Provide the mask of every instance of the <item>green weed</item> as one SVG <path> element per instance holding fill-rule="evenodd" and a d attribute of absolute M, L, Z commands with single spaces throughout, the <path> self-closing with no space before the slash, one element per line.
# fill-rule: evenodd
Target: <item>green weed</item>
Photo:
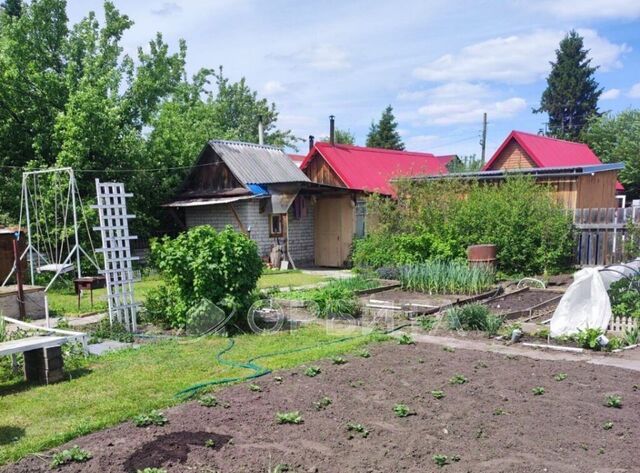
<path fill-rule="evenodd" d="M 447 456 L 442 454 L 433 454 L 432 459 L 437 466 L 441 468 L 448 464 L 449 464 L 449 460 Z"/>
<path fill-rule="evenodd" d="M 468 378 L 461 374 L 456 374 L 449 379 L 449 383 L 454 385 L 457 384 L 464 384 L 468 382 Z"/>
<path fill-rule="evenodd" d="M 562 381 L 566 379 L 567 378 L 567 374 L 565 373 L 558 373 L 554 375 L 554 379 L 557 381 Z"/>
<path fill-rule="evenodd" d="M 146 414 L 142 414 L 138 415 L 133 418 L 133 423 L 138 427 L 144 427 L 152 425 L 162 426 L 168 423 L 167 419 L 163 413 L 155 410 L 154 410 Z"/>
<path fill-rule="evenodd" d="M 615 408 L 621 408 L 622 406 L 622 399 L 619 395 L 613 394 L 614 395 L 610 395 L 606 396 L 605 401 L 605 405 L 606 407 Z"/>
<path fill-rule="evenodd" d="M 404 333 L 399 336 L 398 338 L 398 344 L 403 345 L 410 345 L 415 344 L 415 343 L 412 337 Z"/>
<path fill-rule="evenodd" d="M 300 424 L 304 421 L 299 411 L 291 411 L 293 412 L 276 413 L 276 419 L 278 424 Z"/>
<path fill-rule="evenodd" d="M 317 366 L 310 366 L 312 367 L 308 367 L 305 371 L 304 374 L 309 377 L 314 377 L 321 373 L 321 369 Z"/>
<path fill-rule="evenodd" d="M 443 391 L 439 390 L 433 390 L 432 392 L 431 390 L 431 395 L 436 399 L 442 399 L 445 397 L 445 393 Z"/>
<path fill-rule="evenodd" d="M 332 404 L 332 400 L 329 397 L 325 396 L 315 403 L 314 401 L 314 406 L 317 411 L 322 410 Z"/>
<path fill-rule="evenodd" d="M 198 403 L 206 407 L 214 407 L 218 405 L 218 401 L 216 397 L 211 394 L 203 394 L 198 401 Z"/>
<path fill-rule="evenodd" d="M 353 436 L 353 432 L 358 433 L 364 438 L 368 437 L 369 433 L 369 431 L 361 424 L 352 422 L 348 422 L 347 425 L 347 431 L 351 433 L 350 438 L 354 437 Z"/>
<path fill-rule="evenodd" d="M 75 445 L 70 449 L 64 450 L 53 455 L 51 466 L 53 468 L 55 468 L 72 463 L 82 463 L 87 461 L 92 458 L 92 454 L 86 450 L 82 449 Z"/>
<path fill-rule="evenodd" d="M 539 386 L 532 388 L 532 393 L 537 396 L 542 395 L 545 393 L 545 388 L 540 386 Z"/>
<path fill-rule="evenodd" d="M 406 417 L 414 414 L 407 405 L 399 403 L 400 404 L 395 404 L 393 408 L 393 411 L 397 417 Z"/>

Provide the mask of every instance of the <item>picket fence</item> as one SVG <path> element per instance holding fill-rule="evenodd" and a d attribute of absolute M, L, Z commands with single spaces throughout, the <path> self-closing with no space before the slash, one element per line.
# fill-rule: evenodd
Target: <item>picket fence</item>
<path fill-rule="evenodd" d="M 576 237 L 576 245 L 575 263 L 581 266 L 605 265 L 623 262 L 625 245 L 629 240 L 627 233 L 629 223 L 640 224 L 640 206 L 623 208 L 599 208 L 573 209 L 573 220 Z"/>

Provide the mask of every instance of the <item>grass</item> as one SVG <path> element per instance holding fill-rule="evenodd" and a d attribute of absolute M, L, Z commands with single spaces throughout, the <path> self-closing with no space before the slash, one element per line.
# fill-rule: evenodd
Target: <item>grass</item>
<path fill-rule="evenodd" d="M 91 307 L 89 294 L 85 293 L 81 298 L 80 308 L 78 310 L 77 297 L 72 283 L 52 288 L 48 293 L 48 300 L 51 313 L 56 315 L 73 316 L 79 316 L 91 313 L 103 311 L 107 309 L 106 294 L 106 288 L 93 290 L 93 297 L 94 301 L 93 308 Z M 139 302 L 144 302 L 149 292 L 160 284 L 162 279 L 157 275 L 143 277 L 141 281 L 134 283 L 135 299 Z"/>
<path fill-rule="evenodd" d="M 258 287 L 261 289 L 276 287 L 293 287 L 314 284 L 318 283 L 326 279 L 324 276 L 303 273 L 298 270 L 291 270 L 293 271 L 279 272 L 271 274 L 267 270 L 258 281 Z"/>
<path fill-rule="evenodd" d="M 73 373 L 75 379 L 48 386 L 30 387 L 21 381 L 0 383 L 0 455 L 0 464 L 18 460 L 26 455 L 60 445 L 82 435 L 114 425 L 155 409 L 164 409 L 180 402 L 174 397 L 178 391 L 198 382 L 216 378 L 249 374 L 248 370 L 226 367 L 215 362 L 215 354 L 228 345 L 228 338 L 210 337 L 196 341 L 184 342 L 169 340 L 109 354 L 89 360 L 83 370 Z M 332 341 L 344 336 L 344 332 L 329 333 L 317 326 L 307 326 L 296 331 L 269 335 L 243 335 L 236 337 L 236 345 L 226 358 L 241 361 L 255 356 Z M 373 339 L 363 337 L 317 348 L 263 359 L 259 363 L 273 370 L 289 368 L 316 360 L 359 350 Z"/>
<path fill-rule="evenodd" d="M 106 289 L 97 289 L 93 291 L 94 304 L 92 309 L 89 295 L 85 294 L 81 297 L 80 308 L 78 309 L 76 294 L 72 283 L 68 280 L 67 283 L 51 289 L 48 293 L 49 306 L 52 313 L 57 315 L 72 316 L 79 316 L 91 313 L 107 310 Z M 293 287 L 318 283 L 326 279 L 324 276 L 304 273 L 298 270 L 282 272 L 266 273 L 258 280 L 258 288 L 262 289 L 276 287 Z M 162 280 L 158 274 L 149 276 L 144 276 L 141 281 L 134 283 L 135 298 L 139 302 L 144 302 L 149 292 L 160 285 Z"/>

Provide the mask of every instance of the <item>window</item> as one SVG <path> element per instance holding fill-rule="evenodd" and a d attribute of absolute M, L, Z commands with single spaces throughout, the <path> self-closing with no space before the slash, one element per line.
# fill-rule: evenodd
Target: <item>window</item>
<path fill-rule="evenodd" d="M 270 237 L 283 237 L 283 214 L 271 214 L 269 217 L 269 231 Z"/>

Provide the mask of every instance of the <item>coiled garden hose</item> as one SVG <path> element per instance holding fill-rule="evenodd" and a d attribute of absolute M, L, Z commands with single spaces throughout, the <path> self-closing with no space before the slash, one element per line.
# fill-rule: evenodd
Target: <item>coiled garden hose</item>
<path fill-rule="evenodd" d="M 217 362 L 223 365 L 233 368 L 242 368 L 252 370 L 252 374 L 243 376 L 215 379 L 198 383 L 178 392 L 175 397 L 192 397 L 204 388 L 219 385 L 238 382 L 242 382 L 261 377 L 271 373 L 271 369 L 256 364 L 255 361 L 266 358 L 300 352 L 347 341 L 370 336 L 372 334 L 363 334 L 361 335 L 351 336 L 325 342 L 309 346 L 292 349 L 273 352 L 261 355 L 251 358 L 244 362 L 238 362 L 224 359 L 223 356 L 231 350 L 235 345 L 235 340 L 230 338 L 226 347 L 217 353 L 215 357 Z M 412 324 L 405 324 L 398 327 L 378 333 L 382 335 L 387 335 L 411 325 Z"/>

